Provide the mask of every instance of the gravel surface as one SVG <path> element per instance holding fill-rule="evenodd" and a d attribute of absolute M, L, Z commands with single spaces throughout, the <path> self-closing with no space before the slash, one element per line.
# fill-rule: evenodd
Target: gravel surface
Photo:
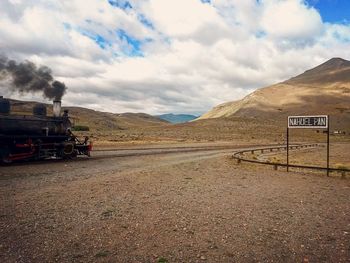
<path fill-rule="evenodd" d="M 230 150 L 179 152 L 155 155 L 118 157 L 112 154 L 106 158 L 98 157 L 73 161 L 53 161 L 13 165 L 8 167 L 0 167 L 0 262 L 7 262 L 298 262 L 350 262 L 350 180 L 305 173 L 287 173 L 253 165 L 237 165 L 229 156 Z"/>
<path fill-rule="evenodd" d="M 322 145 L 324 146 L 316 150 L 312 150 L 314 149 L 308 150 L 308 149 L 301 151 L 293 151 L 291 154 L 291 162 L 297 164 L 316 165 L 326 167 L 327 150 L 326 145 Z M 338 168 L 342 167 L 350 169 L 350 143 L 330 143 L 330 167 Z"/>

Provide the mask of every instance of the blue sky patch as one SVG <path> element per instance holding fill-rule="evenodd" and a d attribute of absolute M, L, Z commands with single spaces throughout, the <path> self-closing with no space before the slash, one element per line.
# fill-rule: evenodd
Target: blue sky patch
<path fill-rule="evenodd" d="M 93 40 L 103 49 L 107 48 L 105 47 L 112 45 L 107 41 L 102 37 L 103 36 L 98 35 L 97 34 Z"/>
<path fill-rule="evenodd" d="M 348 0 L 307 0 L 306 2 L 308 5 L 313 7 L 319 11 L 323 20 L 323 21 L 331 23 L 345 23 L 350 22 L 350 1 Z"/>
<path fill-rule="evenodd" d="M 104 38 L 101 35 L 92 33 L 87 30 L 80 27 L 76 28 L 73 28 L 72 25 L 66 22 L 64 22 L 63 25 L 66 30 L 73 30 L 77 31 L 84 36 L 85 36 L 89 38 L 95 42 L 100 48 L 104 49 L 108 46 L 111 46 L 111 43 L 109 42 Z M 92 23 L 92 21 L 87 19 L 86 22 L 91 23 Z"/>
<path fill-rule="evenodd" d="M 126 42 L 127 42 L 128 46 L 129 47 L 123 48 L 123 52 L 125 55 L 132 56 L 143 56 L 143 53 L 141 49 L 142 44 L 146 41 L 147 42 L 151 41 L 150 39 L 143 41 L 137 39 L 127 34 L 127 32 L 122 29 L 118 29 L 120 30 L 117 30 L 117 34 L 120 39 Z"/>
<path fill-rule="evenodd" d="M 69 23 L 65 22 L 64 21 L 63 25 L 66 30 L 71 30 L 72 28 L 72 27 Z"/>
<path fill-rule="evenodd" d="M 108 1 L 111 6 L 119 8 L 124 10 L 127 9 L 131 9 L 132 7 L 132 6 L 128 1 L 122 0 L 108 0 Z"/>
<path fill-rule="evenodd" d="M 255 34 L 256 38 L 263 38 L 267 35 L 265 31 L 259 31 Z"/>
<path fill-rule="evenodd" d="M 78 31 L 83 35 L 93 40 L 100 48 L 104 49 L 111 45 L 111 43 L 107 41 L 107 40 L 100 35 L 96 34 L 94 34 L 85 30 L 79 29 Z"/>
<path fill-rule="evenodd" d="M 149 28 L 154 29 L 154 27 L 151 21 L 148 20 L 143 14 L 139 14 L 138 16 L 138 20 L 144 25 Z"/>

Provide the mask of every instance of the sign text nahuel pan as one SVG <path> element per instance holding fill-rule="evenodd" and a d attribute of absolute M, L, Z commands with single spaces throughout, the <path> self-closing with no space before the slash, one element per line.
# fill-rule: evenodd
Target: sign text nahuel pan
<path fill-rule="evenodd" d="M 326 115 L 321 115 L 317 116 L 289 116 L 288 119 L 288 128 L 327 128 L 328 126 L 328 116 Z"/>

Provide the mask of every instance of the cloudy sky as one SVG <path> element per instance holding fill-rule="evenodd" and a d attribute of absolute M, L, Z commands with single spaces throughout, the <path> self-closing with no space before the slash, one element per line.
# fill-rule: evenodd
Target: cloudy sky
<path fill-rule="evenodd" d="M 258 88 L 290 78 L 333 57 L 350 58 L 350 1 L 344 0 L 134 0 L 0 0 L 0 53 L 19 61 L 28 60 L 51 68 L 56 79 L 64 82 L 69 87 L 62 104 L 82 106 L 99 110 L 114 112 L 180 113 L 200 114 L 221 103 L 239 99 Z M 43 100 L 41 94 L 11 94 L 4 83 L 0 84 L 0 90 L 3 95 L 15 98 Z"/>

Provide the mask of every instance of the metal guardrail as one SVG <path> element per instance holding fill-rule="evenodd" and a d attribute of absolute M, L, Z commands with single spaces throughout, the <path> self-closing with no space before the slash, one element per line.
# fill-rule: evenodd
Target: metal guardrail
<path fill-rule="evenodd" d="M 274 166 L 275 171 L 276 170 L 280 167 L 298 168 L 303 169 L 309 169 L 322 170 L 327 171 L 326 167 L 311 166 L 303 165 L 288 164 L 284 163 L 270 162 L 257 160 L 249 159 L 243 157 L 244 154 L 249 152 L 249 153 L 253 154 L 256 152 L 260 152 L 261 154 L 265 152 L 272 152 L 275 150 L 279 151 L 282 150 L 287 150 L 287 146 L 274 146 L 270 147 L 265 147 L 247 150 L 238 151 L 233 154 L 233 159 L 236 159 L 238 164 L 242 162 L 247 162 L 251 163 L 267 165 Z M 289 146 L 289 149 L 299 149 L 315 147 L 320 147 L 320 145 L 318 144 L 304 144 L 302 145 L 293 145 Z M 342 168 L 331 168 L 331 167 L 327 169 L 330 172 L 340 172 L 344 173 L 349 172 L 350 174 L 350 169 Z"/>

